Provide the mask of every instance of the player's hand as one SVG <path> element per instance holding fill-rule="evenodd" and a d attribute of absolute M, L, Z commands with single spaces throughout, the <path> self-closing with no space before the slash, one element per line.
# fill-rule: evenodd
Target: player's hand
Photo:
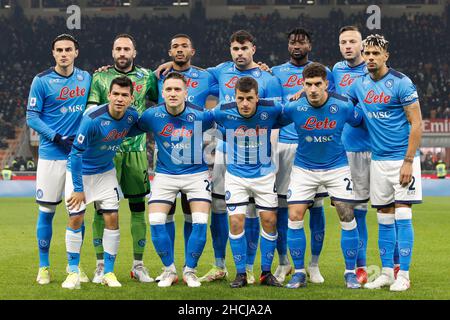
<path fill-rule="evenodd" d="M 106 65 L 108 66 L 103 66 L 95 70 L 94 73 L 96 72 L 100 72 L 105 71 L 113 66 L 109 65 Z"/>
<path fill-rule="evenodd" d="M 71 196 L 70 197 L 67 201 L 67 205 L 70 211 L 78 211 L 81 205 L 81 204 L 85 202 L 85 196 L 84 192 L 72 192 Z"/>
<path fill-rule="evenodd" d="M 400 175 L 399 182 L 402 186 L 403 187 L 407 187 L 411 181 L 412 179 L 412 171 L 413 171 L 412 167 L 412 163 L 408 162 L 403 162 L 402 166 L 400 170 Z"/>
<path fill-rule="evenodd" d="M 304 91 L 304 89 L 301 89 L 301 90 L 294 94 L 289 100 L 290 101 L 295 101 L 299 99 L 301 95 Z"/>
<path fill-rule="evenodd" d="M 72 147 L 75 136 L 76 135 L 68 136 L 62 136 L 58 133 L 57 133 L 54 138 L 53 141 L 60 146 L 67 152 L 70 152 Z"/>
<path fill-rule="evenodd" d="M 258 65 L 261 70 L 266 71 L 272 73 L 272 72 L 269 66 L 266 64 L 262 62 L 257 62 Z"/>
<path fill-rule="evenodd" d="M 169 61 L 171 62 L 167 62 L 160 65 L 158 67 L 154 72 L 155 75 L 159 80 L 161 76 L 161 73 L 164 77 L 165 76 L 168 74 L 170 70 L 173 66 L 173 62 Z"/>

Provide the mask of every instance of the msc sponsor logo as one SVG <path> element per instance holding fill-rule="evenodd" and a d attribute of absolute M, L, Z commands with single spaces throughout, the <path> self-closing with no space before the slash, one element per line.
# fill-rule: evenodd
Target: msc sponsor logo
<path fill-rule="evenodd" d="M 317 241 L 323 241 L 324 239 L 324 233 L 322 232 L 315 234 L 314 239 Z"/>
<path fill-rule="evenodd" d="M 84 109 L 84 105 L 77 105 L 73 106 L 65 107 L 66 106 L 61 107 L 60 112 L 64 114 L 68 112 L 72 113 L 79 112 L 84 112 L 83 109 Z"/>
<path fill-rule="evenodd" d="M 312 142 L 317 143 L 324 143 L 333 141 L 333 137 L 331 135 L 329 136 L 307 136 L 306 135 L 305 140 L 310 143 Z"/>
<path fill-rule="evenodd" d="M 380 256 L 384 256 L 386 253 L 386 248 L 381 248 L 379 249 L 380 255 Z"/>
<path fill-rule="evenodd" d="M 390 112 L 388 111 L 376 111 L 370 112 L 371 111 L 367 112 L 367 117 L 371 119 L 373 118 L 378 119 L 383 119 L 390 118 Z"/>

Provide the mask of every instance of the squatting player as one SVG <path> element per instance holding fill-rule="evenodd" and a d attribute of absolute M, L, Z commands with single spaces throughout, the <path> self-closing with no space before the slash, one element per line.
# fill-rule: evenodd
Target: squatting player
<path fill-rule="evenodd" d="M 288 207 L 286 199 L 293 162 L 297 147 L 298 139 L 294 124 L 283 127 L 279 130 L 278 141 L 274 150 L 274 159 L 277 166 L 276 185 L 279 201 L 277 221 L 278 239 L 277 248 L 280 263 L 274 274 L 278 281 L 283 283 L 286 276 L 291 272 L 292 268 L 288 258 L 287 251 Z M 294 94 L 303 89 L 303 84 L 304 80 L 301 76 L 305 67 L 311 63 L 308 56 L 312 49 L 312 43 L 311 36 L 308 31 L 300 28 L 292 29 L 288 34 L 288 51 L 290 55 L 290 61 L 272 68 L 272 73 L 279 79 L 282 90 L 282 101 L 285 105 Z M 321 252 L 323 245 L 325 230 L 325 219 L 322 197 L 327 195 L 326 190 L 321 188 L 316 196 L 314 203 L 310 208 L 311 254 L 311 259 L 307 271 L 311 282 L 316 283 L 323 283 L 324 279 L 321 274 L 318 265 L 319 256 Z M 327 69 L 328 91 L 334 91 L 334 83 L 331 71 Z"/>
<path fill-rule="evenodd" d="M 379 228 L 379 237 L 378 241 L 382 266 L 382 274 L 372 282 L 366 284 L 364 288 L 375 289 L 390 285 L 390 291 L 405 291 L 410 287 L 409 272 L 414 239 L 414 235 L 412 223 L 412 204 L 421 203 L 422 199 L 421 172 L 418 149 L 422 133 L 422 123 L 420 106 L 416 88 L 410 79 L 405 75 L 387 66 L 387 61 L 389 57 L 388 42 L 384 37 L 377 34 L 371 34 L 363 42 L 363 56 L 369 73 L 356 79 L 347 94 L 352 101 L 359 104 L 363 111 L 365 121 L 370 135 L 372 148 L 372 157 L 370 169 L 370 197 L 372 206 L 377 208 L 377 213 Z M 394 246 L 398 246 L 400 269 L 395 280 L 394 273 Z"/>
<path fill-rule="evenodd" d="M 166 227 L 167 216 L 179 192 L 186 194 L 192 214 L 192 231 L 188 241 L 186 259 L 183 271 L 183 279 L 189 287 L 197 287 L 201 285 L 195 273 L 198 261 L 206 244 L 207 226 L 211 201 L 211 185 L 210 176 L 207 165 L 203 160 L 203 131 L 212 127 L 212 121 L 204 121 L 204 115 L 203 108 L 185 101 L 188 94 L 187 87 L 187 82 L 183 75 L 173 72 L 168 74 L 164 81 L 162 93 L 165 102 L 145 111 L 139 121 L 138 126 L 142 131 L 153 132 L 158 148 L 156 168 L 149 201 L 149 219 L 153 244 L 165 267 L 158 283 L 158 287 L 168 287 L 177 282 L 178 278 L 174 262 L 173 245 Z"/>
<path fill-rule="evenodd" d="M 291 175 L 287 198 L 289 209 L 288 234 L 288 245 L 295 268 L 295 272 L 286 288 L 297 288 L 306 286 L 306 273 L 304 267 L 304 261 L 306 242 L 303 225 L 305 213 L 308 207 L 312 203 L 319 187 L 324 186 L 327 190 L 333 202 L 339 217 L 342 230 L 341 235 L 341 246 L 345 262 L 345 269 L 344 276 L 347 288 L 360 288 L 355 272 L 356 259 L 358 247 L 358 232 L 353 212 L 353 205 L 355 198 L 353 193 L 351 175 L 345 151 L 340 140 L 345 122 L 355 126 L 360 124 L 362 120 L 362 115 L 356 111 L 351 102 L 345 97 L 327 91 L 328 81 L 326 80 L 327 74 L 325 67 L 318 63 L 311 63 L 303 69 L 304 92 L 298 101 L 294 101 L 286 105 L 283 114 L 289 120 L 294 122 L 298 137 L 298 146 Z"/>
<path fill-rule="evenodd" d="M 173 62 L 169 68 L 169 72 L 175 71 L 183 74 L 187 82 L 187 87 L 188 93 L 186 101 L 205 109 L 208 96 L 218 96 L 218 89 L 217 84 L 211 74 L 205 70 L 192 65 L 191 60 L 195 53 L 195 49 L 191 38 L 185 34 L 176 34 L 171 39 L 168 53 Z M 182 193 L 181 199 L 184 216 L 184 233 L 185 255 L 187 254 L 187 246 L 190 235 L 192 231 L 192 217 L 186 195 Z M 171 210 L 168 215 L 166 224 L 172 243 L 172 249 L 174 249 L 175 237 L 175 225 L 174 216 L 175 210 Z M 158 81 L 159 98 L 158 103 L 164 103 L 162 95 L 163 84 L 165 77 L 163 73 Z M 159 276 L 154 280 L 159 281 Z"/>
<path fill-rule="evenodd" d="M 81 228 L 84 218 L 86 207 L 89 203 L 94 202 L 96 209 L 104 216 L 105 224 L 103 235 L 104 255 L 105 259 L 104 272 L 101 283 L 113 287 L 122 287 L 113 271 L 120 240 L 118 217 L 119 201 L 119 187 L 114 166 L 113 158 L 127 134 L 132 132 L 132 127 L 137 123 L 139 115 L 134 108 L 129 108 L 133 100 L 133 84 L 129 78 L 123 76 L 112 80 L 109 90 L 109 103 L 91 108 L 84 115 L 76 136 L 69 159 L 67 169 L 67 181 L 65 190 L 66 198 L 66 205 L 69 215 L 69 222 L 66 231 L 66 245 L 69 268 L 69 274 L 62 284 L 63 289 L 80 289 L 79 272 L 78 267 L 82 243 Z"/>
<path fill-rule="evenodd" d="M 233 288 L 239 288 L 247 285 L 246 261 L 247 247 L 247 241 L 244 228 L 246 222 L 245 218 L 250 197 L 254 198 L 256 209 L 262 224 L 260 248 L 261 252 L 261 271 L 260 284 L 279 287 L 283 285 L 271 274 L 271 267 L 278 237 L 276 225 L 278 201 L 275 186 L 275 167 L 271 158 L 271 147 L 270 143 L 271 129 L 275 126 L 280 125 L 278 121 L 282 111 L 281 104 L 272 100 L 260 100 L 258 96 L 258 83 L 253 77 L 242 77 L 237 82 L 235 88 L 235 102 L 222 102 L 209 113 L 215 121 L 225 129 L 226 133 L 225 137 L 227 152 L 225 182 L 225 197 L 230 224 L 229 238 L 237 273 L 234 281 L 229 285 Z"/>
<path fill-rule="evenodd" d="M 52 41 L 52 53 L 56 63 L 55 66 L 37 75 L 33 80 L 30 91 L 27 107 L 27 125 L 40 134 L 39 153 L 36 182 L 36 201 L 39 205 L 39 215 L 37 223 L 37 239 L 39 251 L 39 269 L 37 280 L 38 284 L 48 284 L 50 280 L 49 265 L 49 252 L 52 235 L 52 223 L 57 204 L 61 202 L 65 184 L 65 174 L 67 160 L 76 131 L 81 121 L 82 115 L 85 109 L 91 80 L 89 73 L 74 67 L 74 62 L 79 52 L 79 44 L 73 36 L 66 34 L 61 34 Z M 80 279 L 84 282 L 90 281 L 82 271 Z M 84 235 L 84 224 L 82 227 Z"/>
<path fill-rule="evenodd" d="M 150 192 L 150 185 L 148 175 L 148 162 L 146 150 L 146 134 L 126 138 L 117 153 L 114 159 L 118 180 L 124 195 L 128 200 L 131 213 L 131 231 L 133 243 L 133 255 L 134 259 L 131 271 L 131 277 L 141 282 L 154 282 L 143 263 L 143 255 L 146 243 L 145 201 L 144 196 Z M 110 83 L 114 78 L 125 75 L 131 79 L 133 83 L 134 107 L 140 115 L 146 108 L 146 96 L 150 100 L 156 102 L 158 97 L 156 76 L 149 70 L 133 64 L 137 53 L 134 38 L 127 34 L 119 34 L 113 41 L 112 56 L 114 60 L 114 66 L 102 71 L 94 73 L 88 101 L 88 105 L 97 105 L 107 103 Z M 93 240 L 97 258 L 97 266 L 94 277 L 93 282 L 100 283 L 102 278 L 104 265 L 102 240 L 104 227 L 104 220 L 100 212 L 96 211 L 93 223 Z"/>

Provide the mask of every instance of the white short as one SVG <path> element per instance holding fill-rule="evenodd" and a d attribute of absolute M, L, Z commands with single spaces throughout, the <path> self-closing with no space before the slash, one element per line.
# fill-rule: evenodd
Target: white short
<path fill-rule="evenodd" d="M 72 179 L 72 175 L 70 171 L 66 171 L 66 182 L 65 193 L 66 207 L 70 216 L 78 215 L 84 213 L 88 204 L 94 201 L 94 205 L 97 211 L 101 213 L 115 212 L 119 210 L 120 194 L 121 190 L 116 177 L 116 170 L 113 169 L 103 173 L 92 175 L 83 175 L 83 187 L 86 201 L 77 211 L 69 210 L 67 207 L 67 201 L 74 189 Z"/>
<path fill-rule="evenodd" d="M 65 188 L 67 160 L 51 160 L 39 159 L 38 161 L 36 177 L 36 202 L 42 204 L 53 204 L 51 205 L 59 204 L 62 200 L 63 193 Z"/>
<path fill-rule="evenodd" d="M 275 174 L 273 173 L 257 178 L 246 178 L 238 177 L 226 172 L 225 177 L 225 200 L 227 204 L 229 215 L 241 213 L 242 214 L 247 212 L 245 210 L 250 201 L 250 197 L 253 197 L 255 201 L 255 207 L 260 210 L 272 211 L 276 211 L 278 206 L 278 198 L 275 190 Z M 238 207 L 245 207 L 245 209 L 239 210 Z"/>
<path fill-rule="evenodd" d="M 413 170 L 412 174 L 413 178 L 408 187 L 402 187 L 399 182 L 400 170 L 404 160 L 387 161 L 389 160 L 383 161 L 372 160 L 370 170 L 370 194 L 372 207 L 379 208 L 388 207 L 394 205 L 395 203 L 412 204 L 422 203 L 422 192 L 421 171 L 420 158 L 415 156 L 413 164 Z"/>
<path fill-rule="evenodd" d="M 226 169 L 225 158 L 225 154 L 216 147 L 215 153 L 214 164 L 212 172 L 212 212 L 226 212 L 225 193 L 225 177 Z M 220 140 L 218 143 L 222 143 Z"/>
<path fill-rule="evenodd" d="M 371 152 L 347 152 L 347 156 L 351 172 L 353 182 L 355 197 L 356 200 L 365 200 L 365 202 L 369 201 L 370 195 L 370 170 L 371 156 Z"/>
<path fill-rule="evenodd" d="M 324 186 L 327 190 L 332 200 L 348 202 L 362 202 L 356 200 L 353 191 L 350 169 L 348 166 L 335 169 L 315 171 L 303 169 L 296 166 L 293 166 L 287 198 L 288 204 L 297 204 L 301 203 L 308 204 L 312 204 L 320 186 Z"/>
<path fill-rule="evenodd" d="M 288 192 L 291 174 L 298 144 L 290 144 L 286 143 L 278 142 L 275 149 L 273 153 L 274 154 L 273 158 L 276 168 L 276 189 L 279 199 L 279 207 L 287 207 L 287 202 L 286 197 Z M 324 197 L 328 196 L 327 190 L 324 186 L 320 186 L 315 197 L 317 201 L 318 200 Z"/>
<path fill-rule="evenodd" d="M 151 191 L 148 203 L 166 203 L 172 205 L 176 199 L 177 194 L 180 192 L 186 194 L 188 202 L 195 201 L 202 201 L 211 202 L 211 178 L 208 170 L 194 174 L 174 175 L 156 173 L 151 184 Z"/>

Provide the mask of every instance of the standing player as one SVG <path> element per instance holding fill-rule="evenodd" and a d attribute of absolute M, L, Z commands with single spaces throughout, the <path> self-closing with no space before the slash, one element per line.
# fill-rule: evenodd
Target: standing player
<path fill-rule="evenodd" d="M 183 75 L 173 72 L 168 74 L 164 81 L 162 93 L 165 102 L 144 112 L 138 124 L 139 128 L 146 132 L 153 132 L 158 148 L 156 169 L 149 201 L 149 219 L 153 244 L 165 267 L 164 271 L 158 283 L 158 287 L 168 287 L 178 281 L 171 241 L 166 226 L 167 215 L 180 191 L 186 194 L 192 214 L 192 231 L 188 241 L 185 265 L 183 272 L 183 279 L 189 287 L 197 287 L 201 285 L 195 273 L 198 261 L 203 251 L 206 242 L 207 226 L 211 201 L 211 183 L 207 165 L 203 160 L 203 131 L 212 127 L 212 121 L 204 121 L 204 115 L 203 108 L 185 101 L 188 94 L 186 81 Z"/>
<path fill-rule="evenodd" d="M 383 36 L 377 34 L 368 36 L 363 43 L 363 57 L 366 63 L 369 73 L 357 79 L 346 95 L 355 103 L 360 103 L 371 139 L 372 151 L 372 157 L 370 169 L 370 197 L 372 206 L 377 208 L 377 212 L 379 227 L 379 242 L 380 256 L 382 263 L 382 274 L 372 282 L 366 284 L 365 288 L 374 289 L 389 285 L 391 291 L 405 291 L 410 287 L 409 272 L 414 239 L 414 235 L 412 223 L 412 204 L 421 203 L 422 195 L 420 160 L 418 150 L 422 133 L 422 123 L 420 107 L 416 88 L 410 79 L 405 75 L 387 66 L 387 61 L 389 57 L 388 48 L 388 43 Z M 396 280 L 394 276 L 394 246 L 398 246 L 400 268 Z M 395 224 L 398 230 L 396 235 Z"/>
<path fill-rule="evenodd" d="M 345 262 L 346 269 L 344 275 L 347 288 L 357 289 L 361 287 L 356 278 L 355 269 L 358 246 L 358 232 L 353 212 L 354 197 L 351 176 L 344 148 L 340 140 L 343 128 L 346 122 L 356 126 L 362 122 L 362 115 L 358 113 L 347 98 L 327 91 L 327 73 L 325 67 L 318 63 L 311 63 L 303 71 L 304 87 L 305 91 L 299 100 L 287 104 L 284 111 L 286 118 L 294 122 L 298 137 L 298 146 L 291 175 L 287 198 L 289 209 L 288 234 L 288 244 L 295 268 L 295 272 L 286 288 L 297 288 L 306 286 L 306 273 L 304 267 L 304 259 L 306 244 L 303 222 L 305 213 L 309 205 L 314 202 L 314 198 L 320 186 L 324 186 L 330 195 L 339 216 L 342 230 L 341 237 L 341 246 Z"/>
<path fill-rule="evenodd" d="M 278 239 L 277 248 L 280 263 L 275 272 L 275 276 L 279 282 L 283 283 L 286 276 L 291 272 L 292 268 L 287 255 L 288 206 L 286 199 L 293 162 L 297 147 L 298 137 L 293 123 L 280 129 L 274 156 L 277 167 L 276 186 L 279 199 L 278 217 L 277 221 Z M 288 51 L 290 55 L 290 61 L 278 66 L 272 67 L 272 73 L 279 79 L 282 90 L 282 99 L 283 103 L 287 103 L 293 95 L 302 90 L 304 81 L 301 75 L 305 67 L 311 63 L 308 56 L 312 49 L 311 36 L 306 30 L 298 28 L 291 30 L 288 34 Z M 323 283 L 324 279 L 320 272 L 318 264 L 319 256 L 323 246 L 325 227 L 325 220 L 322 197 L 327 195 L 326 190 L 320 188 L 313 205 L 309 208 L 310 214 L 311 248 L 311 261 L 308 267 L 309 280 L 314 283 Z M 334 91 L 334 83 L 331 71 L 327 69 L 328 91 Z"/>
<path fill-rule="evenodd" d="M 348 124 L 346 124 L 342 133 L 342 142 L 346 151 L 354 185 L 355 199 L 366 201 L 354 207 L 354 213 L 357 224 L 359 236 L 359 243 L 356 274 L 359 282 L 364 285 L 367 281 L 366 255 L 368 235 L 366 223 L 367 207 L 367 202 L 370 196 L 369 192 L 370 180 L 370 162 L 371 158 L 370 139 L 367 127 L 363 126 L 354 127 Z M 339 46 L 341 54 L 344 60 L 336 63 L 333 69 L 333 75 L 336 87 L 336 92 L 345 96 L 349 89 L 357 77 L 363 76 L 367 72 L 367 68 L 361 54 L 362 50 L 362 39 L 361 34 L 358 28 L 354 26 L 345 26 L 340 29 L 339 40 Z"/>
<path fill-rule="evenodd" d="M 73 289 L 80 289 L 79 272 L 79 261 L 82 242 L 81 229 L 87 204 L 94 202 L 96 209 L 103 214 L 105 225 L 103 237 L 105 263 L 104 270 L 105 274 L 101 283 L 113 287 L 122 287 L 113 272 L 120 239 L 118 219 L 119 200 L 118 183 L 114 166 L 113 158 L 124 139 L 137 122 L 139 116 L 136 110 L 129 107 L 133 100 L 133 84 L 129 78 L 122 76 L 111 81 L 108 95 L 109 103 L 95 107 L 89 109 L 83 117 L 68 162 L 67 178 L 68 182 L 65 189 L 66 199 L 66 204 L 69 214 L 69 222 L 66 231 L 66 244 L 69 267 L 69 274 L 62 284 L 62 288 Z"/>
<path fill-rule="evenodd" d="M 248 32 L 244 30 L 240 30 L 231 35 L 230 41 L 230 52 L 233 62 L 226 62 L 214 67 L 206 69 L 215 77 L 219 87 L 219 101 L 223 103 L 235 101 L 235 87 L 238 79 L 244 76 L 248 76 L 254 78 L 258 84 L 258 96 L 265 99 L 270 98 L 279 100 L 281 96 L 281 90 L 277 79 L 269 73 L 260 69 L 258 64 L 254 62 L 253 57 L 256 51 L 255 38 Z M 225 144 L 219 143 L 216 149 L 213 173 L 213 178 L 211 228 L 215 258 L 215 265 L 200 280 L 209 281 L 226 278 L 227 273 L 225 266 L 225 259 L 226 245 L 229 232 L 226 212 L 224 178 L 226 172 L 224 161 L 225 157 L 223 148 Z M 247 274 L 247 280 L 250 285 L 255 281 L 253 270 L 253 266 L 258 246 L 260 227 L 260 222 L 253 205 L 250 205 L 247 211 L 247 216 L 245 224 L 245 232 L 247 244 L 246 264 Z"/>
<path fill-rule="evenodd" d="M 81 121 L 82 115 L 85 109 L 90 85 L 91 77 L 87 72 L 74 67 L 74 61 L 78 55 L 79 44 L 73 36 L 66 34 L 61 34 L 52 41 L 52 53 L 57 65 L 37 75 L 33 80 L 30 91 L 27 108 L 27 125 L 39 133 L 40 139 L 36 186 L 36 201 L 39 205 L 39 215 L 37 223 L 37 238 L 40 262 L 37 280 L 38 284 L 48 284 L 50 280 L 49 265 L 49 252 L 52 235 L 52 223 L 56 207 L 61 201 L 65 183 L 65 175 L 67 159 L 77 129 Z M 86 282 L 90 281 L 85 274 L 81 271 L 81 281 Z M 84 235 L 84 224 L 82 228 Z"/>
<path fill-rule="evenodd" d="M 206 101 L 209 95 L 218 96 L 218 89 L 214 79 L 210 73 L 191 64 L 191 58 L 195 55 L 195 51 L 192 40 L 187 34 L 178 34 L 173 36 L 170 42 L 170 47 L 168 53 L 173 62 L 171 67 L 169 68 L 169 72 L 175 71 L 183 74 L 187 82 L 187 87 L 188 93 L 186 101 L 203 108 L 206 107 Z M 185 255 L 187 254 L 187 246 L 190 235 L 192 231 L 192 217 L 186 195 L 182 193 L 181 197 L 183 213 L 184 213 L 184 233 Z M 168 214 L 166 225 L 172 244 L 172 248 L 174 251 L 175 239 L 175 228 L 174 215 L 175 211 L 174 208 Z M 163 103 L 164 99 L 162 96 L 162 92 L 165 76 L 161 75 L 158 81 L 159 99 L 158 103 Z M 159 276 L 155 281 L 159 281 Z"/>
<path fill-rule="evenodd" d="M 275 167 L 271 159 L 271 148 L 270 141 L 271 129 L 275 126 L 282 111 L 282 106 L 271 100 L 258 100 L 258 82 L 251 77 L 242 77 L 237 82 L 235 88 L 235 102 L 229 102 L 221 103 L 210 112 L 214 120 L 226 130 L 227 159 L 225 179 L 225 197 L 230 223 L 230 230 L 229 237 L 237 272 L 235 280 L 229 285 L 233 288 L 239 288 L 247 285 L 246 261 L 247 249 L 247 242 L 244 227 L 248 220 L 245 218 L 250 197 L 254 197 L 255 205 L 262 224 L 261 239 L 261 265 L 262 273 L 260 279 L 261 284 L 278 287 L 282 286 L 271 273 L 271 267 L 278 237 L 276 225 L 278 201 L 275 186 Z"/>
<path fill-rule="evenodd" d="M 150 185 L 148 175 L 148 163 L 146 149 L 146 134 L 126 138 L 117 153 L 114 159 L 118 180 L 124 195 L 128 200 L 131 213 L 131 231 L 133 242 L 133 255 L 134 259 L 131 271 L 131 277 L 141 282 L 153 282 L 153 281 L 143 263 L 143 257 L 146 241 L 145 205 L 144 196 L 150 192 Z M 134 60 L 136 56 L 136 45 L 133 37 L 127 34 L 120 34 L 114 39 L 112 53 L 115 66 L 94 74 L 88 101 L 90 105 L 104 104 L 108 102 L 108 88 L 114 78 L 125 75 L 132 80 L 134 89 L 134 100 L 133 105 L 140 115 L 146 108 L 146 97 L 156 102 L 158 95 L 156 78 L 151 71 L 134 64 Z M 97 266 L 94 277 L 93 282 L 100 283 L 102 278 L 104 265 L 102 240 L 104 227 L 104 220 L 101 213 L 96 211 L 93 223 L 93 240 L 97 258 Z"/>

